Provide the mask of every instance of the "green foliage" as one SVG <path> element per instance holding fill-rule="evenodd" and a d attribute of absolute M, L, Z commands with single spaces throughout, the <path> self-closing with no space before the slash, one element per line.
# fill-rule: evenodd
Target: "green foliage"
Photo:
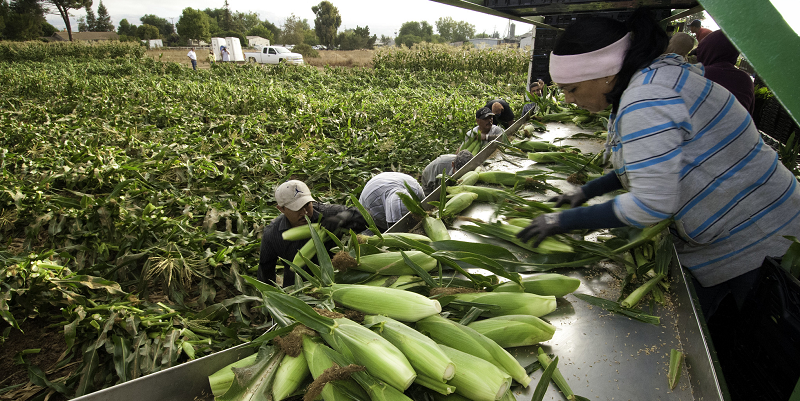
<path fill-rule="evenodd" d="M 444 42 L 452 42 L 465 41 L 468 39 L 473 37 L 475 33 L 475 25 L 462 21 L 456 21 L 451 17 L 443 17 L 438 19 L 435 24 L 438 32 Z"/>
<path fill-rule="evenodd" d="M 310 44 L 302 43 L 304 44 L 296 45 L 292 50 L 293 52 L 301 54 L 305 58 L 318 58 L 319 54 L 317 50 L 313 49 Z"/>
<path fill-rule="evenodd" d="M 177 30 L 179 35 L 183 38 L 198 40 L 206 40 L 210 38 L 210 26 L 208 16 L 202 11 L 189 8 L 185 8 L 177 24 Z"/>
<path fill-rule="evenodd" d="M 286 18 L 283 29 L 280 35 L 280 40 L 282 44 L 294 44 L 296 45 L 304 43 L 305 33 L 310 27 L 306 19 L 301 19 L 293 14 Z"/>
<path fill-rule="evenodd" d="M 410 21 L 403 24 L 395 41 L 397 46 L 403 45 L 410 48 L 414 45 L 423 42 L 433 42 L 433 27 L 425 21 L 420 22 Z"/>
<path fill-rule="evenodd" d="M 141 39 L 144 40 L 156 39 L 160 38 L 160 33 L 158 28 L 152 25 L 146 24 L 141 24 L 137 29 L 136 36 Z"/>
<path fill-rule="evenodd" d="M 224 32 L 219 32 L 214 36 L 217 37 L 234 37 L 238 38 L 242 47 L 246 47 L 249 46 L 248 41 L 244 35 L 242 33 L 234 31 L 226 31 Z"/>
<path fill-rule="evenodd" d="M 72 59 L 95 60 L 122 58 L 139 58 L 144 55 L 145 49 L 137 43 L 129 43 L 107 42 L 93 44 L 80 42 L 74 43 L 67 43 L 53 42 L 49 43 L 33 42 L 16 43 L 12 42 L 0 42 L 0 61 L 47 61 Z M 41 78 L 46 81 L 50 79 Z"/>
<path fill-rule="evenodd" d="M 175 29 L 171 23 L 167 19 L 158 17 L 154 15 L 150 14 L 146 14 L 139 19 L 142 24 L 147 24 L 155 27 L 158 29 L 160 36 L 158 37 L 164 38 L 175 33 Z"/>
<path fill-rule="evenodd" d="M 357 27 L 355 30 L 347 30 L 339 34 L 336 41 L 339 49 L 343 50 L 372 49 L 377 39 L 375 35 L 370 36 L 369 31 L 369 27 Z"/>
<path fill-rule="evenodd" d="M 312 7 L 312 12 L 315 12 L 314 27 L 315 33 L 321 44 L 325 45 L 327 47 L 333 47 L 337 32 L 342 20 L 338 10 L 333 4 L 326 0 L 321 2 L 317 5 Z"/>
<path fill-rule="evenodd" d="M 528 57 L 526 53 L 517 49 L 509 47 L 501 47 L 477 49 L 469 47 L 454 47 L 442 44 L 421 43 L 410 49 L 394 47 L 384 48 L 377 50 L 373 58 L 374 68 L 402 69 L 414 71 L 428 70 L 447 71 L 467 71 L 487 73 L 492 75 L 525 74 L 528 66 Z"/>
<path fill-rule="evenodd" d="M 275 36 L 272 31 L 266 28 L 263 24 L 259 24 L 251 29 L 247 32 L 247 36 L 258 36 L 274 42 Z"/>
<path fill-rule="evenodd" d="M 95 31 L 100 32 L 114 32 L 114 27 L 107 9 L 104 4 L 100 1 L 98 8 L 96 23 L 95 27 Z"/>

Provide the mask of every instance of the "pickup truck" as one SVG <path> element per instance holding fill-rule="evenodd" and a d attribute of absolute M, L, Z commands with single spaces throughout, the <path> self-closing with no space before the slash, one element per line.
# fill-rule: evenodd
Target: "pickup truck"
<path fill-rule="evenodd" d="M 304 64 L 303 56 L 298 53 L 294 53 L 284 47 L 276 46 L 264 46 L 260 52 L 244 52 L 244 58 L 247 62 L 251 63 L 272 64 L 287 63 L 300 65 Z"/>

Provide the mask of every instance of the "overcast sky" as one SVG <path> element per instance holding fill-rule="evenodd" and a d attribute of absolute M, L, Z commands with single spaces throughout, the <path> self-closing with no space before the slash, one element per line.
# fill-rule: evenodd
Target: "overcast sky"
<path fill-rule="evenodd" d="M 340 30 L 368 26 L 371 34 L 394 36 L 404 22 L 413 21 L 426 21 L 435 27 L 435 23 L 439 18 L 448 16 L 458 21 L 466 21 L 476 26 L 476 33 L 486 32 L 490 34 L 496 31 L 503 35 L 507 33 L 509 20 L 455 7 L 428 0 L 330 0 L 338 9 L 342 19 Z M 183 9 L 189 7 L 197 9 L 222 8 L 225 0 L 103 0 L 116 27 L 123 18 L 135 25 L 141 24 L 139 18 L 145 14 L 152 14 L 177 23 Z M 313 28 L 314 15 L 310 8 L 322 0 L 295 0 L 286 2 L 255 0 L 228 0 L 231 11 L 254 12 L 275 25 L 282 26 L 286 18 L 293 14 L 302 19 L 307 19 Z M 796 32 L 800 32 L 800 7 L 797 0 L 771 0 Z M 60 29 L 64 29 L 64 22 L 58 14 L 48 16 L 48 22 Z M 516 26 L 515 30 L 517 35 L 531 30 L 532 25 L 517 22 L 513 22 Z M 72 12 L 72 28 L 77 30 L 77 18 L 86 14 L 83 10 Z M 710 20 L 704 25 L 716 30 L 716 25 Z M 100 0 L 95 0 L 92 9 L 96 11 Z"/>

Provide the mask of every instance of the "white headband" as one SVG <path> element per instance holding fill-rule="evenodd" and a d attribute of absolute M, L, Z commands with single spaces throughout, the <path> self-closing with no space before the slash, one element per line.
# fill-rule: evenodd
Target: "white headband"
<path fill-rule="evenodd" d="M 567 84 L 585 81 L 615 75 L 620 71 L 626 53 L 630 45 L 630 32 L 619 40 L 603 48 L 591 52 L 573 55 L 556 55 L 551 52 L 549 66 L 549 70 L 553 81 L 559 84 Z"/>

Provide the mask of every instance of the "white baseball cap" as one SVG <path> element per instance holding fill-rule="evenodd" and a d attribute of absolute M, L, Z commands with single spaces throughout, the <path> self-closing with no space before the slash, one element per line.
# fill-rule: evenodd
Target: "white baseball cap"
<path fill-rule="evenodd" d="M 285 207 L 293 211 L 298 211 L 306 204 L 315 200 L 311 195 L 308 186 L 300 180 L 291 180 L 282 184 L 276 189 L 275 196 L 276 201 L 279 206 Z"/>

